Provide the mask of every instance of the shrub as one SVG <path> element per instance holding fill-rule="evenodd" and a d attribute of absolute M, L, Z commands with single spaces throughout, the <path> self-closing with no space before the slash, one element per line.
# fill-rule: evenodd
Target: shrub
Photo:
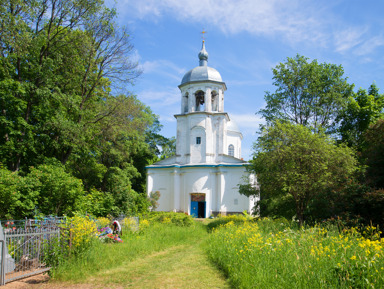
<path fill-rule="evenodd" d="M 90 248 L 91 244 L 92 244 L 92 240 L 96 238 L 97 228 L 96 223 L 88 216 L 75 215 L 74 217 L 68 219 L 67 223 L 65 223 L 63 227 L 64 231 L 63 238 L 62 238 L 67 244 L 68 248 L 72 254 L 72 252 L 76 254 L 83 252 Z"/>
<path fill-rule="evenodd" d="M 253 217 L 250 216 L 246 214 L 241 215 L 239 214 L 236 214 L 232 215 L 224 216 L 218 215 L 218 218 L 217 218 L 210 222 L 207 226 L 208 230 L 211 231 L 215 228 L 226 224 L 230 222 L 237 224 L 241 224 L 248 221 L 253 221 Z"/>
<path fill-rule="evenodd" d="M 192 217 L 183 213 L 165 212 L 150 212 L 146 217 L 147 220 L 152 223 L 154 222 L 165 223 L 171 223 L 177 226 L 186 226 L 186 227 L 190 226 L 195 223 L 194 222 Z"/>
<path fill-rule="evenodd" d="M 123 219 L 122 224 L 121 224 L 124 231 L 126 230 L 129 231 L 135 232 L 139 230 L 139 225 L 138 220 L 132 217 L 127 217 Z"/>

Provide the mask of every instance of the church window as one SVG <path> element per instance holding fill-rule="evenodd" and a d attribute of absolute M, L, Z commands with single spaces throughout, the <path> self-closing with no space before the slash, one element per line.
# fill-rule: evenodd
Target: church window
<path fill-rule="evenodd" d="M 196 111 L 204 111 L 205 96 L 203 91 L 200 90 L 195 93 L 196 101 Z"/>
<path fill-rule="evenodd" d="M 196 137 L 196 144 L 201 144 L 201 137 Z"/>
<path fill-rule="evenodd" d="M 228 155 L 233 156 L 234 156 L 234 144 L 233 146 L 232 144 L 228 146 Z"/>

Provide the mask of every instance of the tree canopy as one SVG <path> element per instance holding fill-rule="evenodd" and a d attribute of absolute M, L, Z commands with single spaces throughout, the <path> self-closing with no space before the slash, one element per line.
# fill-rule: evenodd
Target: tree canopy
<path fill-rule="evenodd" d="M 260 137 L 254 146 L 255 151 L 251 165 L 251 170 L 256 173 L 260 187 L 260 192 L 262 196 L 268 196 L 273 199 L 286 198 L 287 195 L 292 197 L 297 219 L 303 224 L 304 219 L 304 213 L 310 201 L 320 193 L 338 187 L 350 177 L 357 169 L 357 161 L 352 150 L 344 145 L 339 146 L 327 135 L 320 133 L 314 133 L 311 129 L 299 124 L 293 124 L 286 122 L 277 121 L 272 124 L 265 127 Z"/>
<path fill-rule="evenodd" d="M 277 120 L 282 120 L 310 127 L 315 131 L 324 130 L 331 133 L 335 128 L 336 124 L 336 119 L 340 110 L 344 108 L 348 99 L 352 95 L 353 89 L 353 85 L 347 83 L 347 78 L 343 77 L 344 71 L 342 67 L 334 64 L 323 63 L 319 64 L 316 59 L 309 63 L 307 58 L 301 55 L 297 55 L 293 58 L 288 57 L 286 62 L 278 64 L 273 70 L 273 83 L 276 87 L 276 91 L 272 93 L 267 91 L 265 95 L 266 107 L 258 112 L 264 117 L 268 124 L 270 124 Z"/>
<path fill-rule="evenodd" d="M 32 0 L 28 1 L 0 0 L 0 161 L 3 165 L 3 173 L 23 183 L 33 176 L 50 184 L 41 183 L 29 194 L 31 202 L 25 205 L 25 215 L 32 215 L 35 208 L 46 214 L 63 214 L 80 208 L 86 212 L 94 208 L 84 206 L 91 200 L 99 205 L 94 206 L 95 214 L 105 214 L 106 210 L 113 214 L 134 213 L 140 206 L 145 208 L 145 166 L 155 161 L 160 153 L 155 150 L 149 140 L 167 142 L 157 134 L 161 127 L 157 116 L 132 93 L 127 93 L 128 87 L 141 73 L 132 55 L 134 51 L 128 28 L 117 25 L 115 9 L 106 8 L 101 0 Z M 69 188 L 67 194 L 77 194 L 77 199 L 85 198 L 82 206 L 69 200 L 70 196 L 58 189 L 53 190 L 55 181 L 57 187 Z M 77 183 L 82 185 L 72 190 L 69 184 Z M 46 194 L 49 190 L 56 195 L 50 197 Z M 57 199 L 65 200 L 66 208 Z M 47 174 L 58 177 L 50 179 Z M 9 214 L 14 214 L 15 210 L 10 210 Z"/>
<path fill-rule="evenodd" d="M 372 84 L 367 91 L 361 88 L 349 98 L 346 108 L 339 114 L 338 119 L 340 125 L 338 129 L 341 139 L 341 141 L 352 147 L 356 148 L 358 151 L 362 151 L 363 147 L 365 146 L 364 141 L 364 134 L 368 129 L 370 125 L 374 123 L 380 118 L 384 116 L 383 110 L 384 106 L 384 94 L 379 95 L 379 90 L 376 84 Z M 365 145 L 369 146 L 369 142 Z"/>

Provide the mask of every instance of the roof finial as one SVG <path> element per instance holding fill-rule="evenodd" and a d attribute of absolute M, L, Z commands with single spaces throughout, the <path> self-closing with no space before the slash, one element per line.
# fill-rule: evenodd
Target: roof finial
<path fill-rule="evenodd" d="M 202 42 L 202 48 L 198 55 L 199 59 L 199 65 L 202 66 L 207 66 L 208 54 L 208 53 L 205 49 L 205 33 L 208 33 L 203 29 L 202 33 L 201 31 L 203 41 Z"/>
<path fill-rule="evenodd" d="M 203 42 L 205 42 L 205 33 L 206 33 L 208 32 L 203 29 L 202 33 L 201 31 Z"/>

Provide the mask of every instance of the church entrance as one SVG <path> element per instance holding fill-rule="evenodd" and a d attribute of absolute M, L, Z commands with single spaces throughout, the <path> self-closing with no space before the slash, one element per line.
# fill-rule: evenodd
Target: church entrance
<path fill-rule="evenodd" d="M 196 218 L 205 218 L 206 204 L 205 198 L 205 194 L 201 193 L 192 193 L 191 196 L 191 215 Z"/>

